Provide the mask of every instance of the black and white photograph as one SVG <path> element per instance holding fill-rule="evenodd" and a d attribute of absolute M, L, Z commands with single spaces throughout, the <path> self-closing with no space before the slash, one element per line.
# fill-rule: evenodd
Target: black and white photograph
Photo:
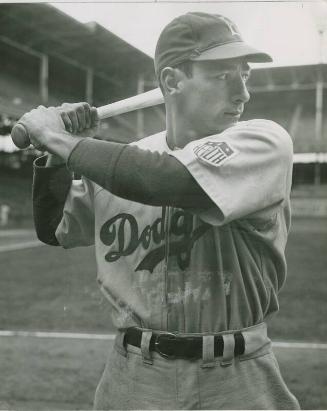
<path fill-rule="evenodd" d="M 0 2 L 0 411 L 121 410 L 327 410 L 327 71 L 327 0 L 155 0 L 103 1 Z"/>

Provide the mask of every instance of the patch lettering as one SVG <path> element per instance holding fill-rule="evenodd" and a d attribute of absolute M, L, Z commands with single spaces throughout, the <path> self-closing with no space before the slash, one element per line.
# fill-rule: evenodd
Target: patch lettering
<path fill-rule="evenodd" d="M 199 160 L 205 163 L 218 167 L 237 154 L 236 150 L 232 149 L 230 145 L 225 142 L 217 142 L 209 141 L 196 146 L 193 150 Z"/>

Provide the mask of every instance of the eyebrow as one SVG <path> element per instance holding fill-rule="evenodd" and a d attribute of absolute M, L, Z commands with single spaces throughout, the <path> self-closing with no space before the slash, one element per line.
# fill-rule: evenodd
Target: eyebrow
<path fill-rule="evenodd" d="M 218 70 L 234 69 L 235 68 L 235 64 L 231 63 L 221 62 L 220 65 L 221 66 L 215 69 Z M 247 62 L 243 62 L 245 63 L 242 63 L 242 70 L 247 71 L 251 71 L 251 68 Z"/>

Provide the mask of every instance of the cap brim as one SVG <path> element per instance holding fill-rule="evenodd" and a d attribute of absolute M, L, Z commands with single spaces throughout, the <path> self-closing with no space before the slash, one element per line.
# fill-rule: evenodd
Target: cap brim
<path fill-rule="evenodd" d="M 252 47 L 243 42 L 233 42 L 221 45 L 206 50 L 202 52 L 199 56 L 193 57 L 189 60 L 196 61 L 213 60 L 232 59 L 230 58 L 246 57 L 248 62 L 260 63 L 263 62 L 272 62 L 273 60 L 271 56 Z"/>

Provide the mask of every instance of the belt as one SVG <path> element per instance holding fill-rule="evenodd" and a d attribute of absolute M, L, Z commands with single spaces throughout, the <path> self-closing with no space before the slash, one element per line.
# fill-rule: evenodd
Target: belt
<path fill-rule="evenodd" d="M 152 334 L 149 346 L 149 350 L 158 352 L 162 357 L 171 359 L 175 358 L 196 359 L 202 358 L 202 344 L 203 340 L 202 336 L 183 336 L 172 333 L 159 333 L 157 334 Z M 133 327 L 126 330 L 124 338 L 124 345 L 129 344 L 141 348 L 142 330 Z M 235 344 L 234 351 L 234 356 L 242 355 L 245 350 L 245 343 L 244 338 L 241 332 L 236 332 L 234 335 Z M 224 341 L 222 335 L 214 335 L 214 356 L 218 357 L 223 355 L 224 347 Z"/>

